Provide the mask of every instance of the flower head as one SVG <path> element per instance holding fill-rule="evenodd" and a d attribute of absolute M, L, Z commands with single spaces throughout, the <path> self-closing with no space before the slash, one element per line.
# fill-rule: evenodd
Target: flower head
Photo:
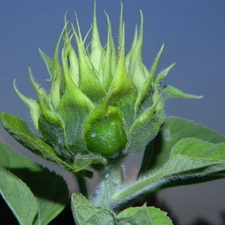
<path fill-rule="evenodd" d="M 91 43 L 86 43 L 87 35 L 83 39 L 77 17 L 76 18 L 77 25 L 75 30 L 73 23 L 68 29 L 69 23 L 65 18 L 65 24 L 55 48 L 53 60 L 40 50 L 40 54 L 44 61 L 50 75 L 51 85 L 50 94 L 46 93 L 42 87 L 36 83 L 29 67 L 30 80 L 38 96 L 38 100 L 29 99 L 19 92 L 14 82 L 14 88 L 21 99 L 29 106 L 31 117 L 35 127 L 40 133 L 42 137 L 39 142 L 46 145 L 46 150 L 40 151 L 40 155 L 61 164 L 70 170 L 77 172 L 95 164 L 106 164 L 108 160 L 115 160 L 126 155 L 140 151 L 156 136 L 164 120 L 164 101 L 166 97 L 183 97 L 198 98 L 195 96 L 187 95 L 172 86 L 161 87 L 161 82 L 176 63 L 163 70 L 156 76 L 156 70 L 164 45 L 161 48 L 150 70 L 142 63 L 143 28 L 143 16 L 141 11 L 141 21 L 139 29 L 135 28 L 133 43 L 129 52 L 125 54 L 125 24 L 123 20 L 123 7 L 121 7 L 121 13 L 119 31 L 119 44 L 116 50 L 113 39 L 110 19 L 106 13 L 106 17 L 108 24 L 108 36 L 105 48 L 101 45 L 96 16 L 96 10 L 94 10 L 93 22 L 91 30 L 92 34 Z M 3 114 L 0 115 L 2 123 L 11 133 L 15 133 L 4 120 Z M 58 61 L 59 47 L 62 39 L 64 43 L 61 55 L 62 62 Z M 34 147 L 27 140 L 25 145 L 33 151 Z M 76 40 L 77 53 L 71 43 L 72 39 Z M 23 143 L 21 135 L 17 131 L 16 139 Z M 40 150 L 41 146 L 36 146 L 36 153 Z"/>

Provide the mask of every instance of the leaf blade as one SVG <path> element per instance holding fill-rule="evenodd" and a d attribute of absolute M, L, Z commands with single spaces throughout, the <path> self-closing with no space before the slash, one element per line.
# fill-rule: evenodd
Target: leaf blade
<path fill-rule="evenodd" d="M 80 194 L 76 194 L 74 193 L 71 198 L 71 206 L 74 218 L 75 221 L 77 225 L 97 225 L 95 224 L 102 225 L 116 225 L 115 214 L 114 216 L 113 212 L 105 208 L 89 204 L 88 200 L 85 197 Z"/>
<path fill-rule="evenodd" d="M 27 184 L 33 193 L 36 198 L 38 205 L 38 215 L 35 219 L 34 224 L 47 224 L 61 212 L 65 206 L 69 198 L 68 195 L 68 189 L 66 184 L 64 180 L 58 175 L 53 172 L 51 172 L 37 164 L 32 162 L 26 158 L 15 152 L 9 147 L 3 143 L 0 142 L 0 165 L 8 169 L 9 172 L 16 175 L 20 179 Z M 58 194 L 58 190 L 60 190 L 60 195 Z"/>
<path fill-rule="evenodd" d="M 225 137 L 221 135 L 215 131 L 204 126 L 200 124 L 194 123 L 193 121 L 185 120 L 181 118 L 177 117 L 167 117 L 160 131 L 156 137 L 149 145 L 146 150 L 143 158 L 142 167 L 139 173 L 140 174 L 144 173 L 149 170 L 156 170 L 164 165 L 167 161 L 174 145 L 183 138 L 188 138 L 193 137 L 209 142 L 216 144 L 217 143 L 225 142 Z"/>
<path fill-rule="evenodd" d="M 123 211 L 119 214 L 117 215 L 118 225 L 138 225 L 142 224 L 155 225 L 172 225 L 172 221 L 165 215 L 168 214 L 164 212 L 159 209 L 153 207 L 149 207 L 144 206 L 140 207 L 129 208 Z"/>
<path fill-rule="evenodd" d="M 11 172 L 0 166 L 0 192 L 2 196 L 14 214 L 20 224 L 24 224 L 31 225 L 37 213 L 38 208 L 37 207 L 37 203 L 35 198 L 33 194 L 29 188 L 24 182 L 14 175 Z"/>
<path fill-rule="evenodd" d="M 39 156 L 44 157 L 49 160 L 55 162 L 64 166 L 67 168 L 71 169 L 67 163 L 60 159 L 51 146 L 49 145 L 43 140 L 37 136 L 32 132 L 27 124 L 21 119 L 15 116 L 13 116 L 9 114 L 4 113 L 0 111 L 0 122 L 7 132 L 12 136 L 20 143 L 25 147 L 32 151 L 35 154 Z"/>

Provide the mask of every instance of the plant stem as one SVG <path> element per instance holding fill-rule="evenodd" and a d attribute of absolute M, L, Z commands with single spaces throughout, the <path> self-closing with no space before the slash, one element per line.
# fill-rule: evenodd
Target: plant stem
<path fill-rule="evenodd" d="M 164 177 L 165 173 L 165 171 L 161 170 L 154 174 L 141 177 L 136 181 L 127 185 L 121 186 L 120 186 L 112 197 L 110 203 L 110 208 L 115 211 L 119 211 L 139 198 L 145 196 L 158 190 L 165 184 L 165 180 L 164 178 L 162 183 L 162 178 Z"/>
<path fill-rule="evenodd" d="M 95 199 L 93 199 L 93 203 L 96 205 L 103 206 L 103 207 L 109 204 L 109 202 L 112 196 L 115 192 L 115 191 L 122 182 L 123 182 L 124 178 L 123 173 L 123 169 L 120 163 L 110 163 L 112 164 L 108 164 L 101 173 L 101 177 L 100 178 L 102 182 L 99 186 L 97 192 Z"/>
<path fill-rule="evenodd" d="M 88 199 L 89 195 L 87 186 L 86 181 L 83 175 L 78 173 L 76 174 L 75 175 L 77 182 L 79 190 L 80 193 Z"/>

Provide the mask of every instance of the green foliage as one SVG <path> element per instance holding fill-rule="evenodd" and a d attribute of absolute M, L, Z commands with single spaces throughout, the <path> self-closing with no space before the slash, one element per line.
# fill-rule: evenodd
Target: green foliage
<path fill-rule="evenodd" d="M 32 162 L 26 158 L 15 152 L 11 148 L 0 142 L 0 156 L 1 174 L 0 181 L 1 193 L 7 203 L 14 213 L 20 223 L 25 225 L 34 224 L 47 224 L 61 212 L 69 200 L 68 188 L 63 178 L 53 172 L 51 172 L 37 164 Z"/>
<path fill-rule="evenodd" d="M 146 207 L 145 205 L 141 207 L 131 208 L 129 208 L 125 210 L 118 214 L 117 218 L 118 222 L 119 225 L 138 225 L 142 224 L 155 225 L 162 225 L 160 224 L 168 225 L 172 225 L 172 221 L 167 217 L 165 212 L 164 212 L 159 209 L 152 207 Z"/>
<path fill-rule="evenodd" d="M 65 162 L 60 159 L 54 151 L 52 147 L 42 139 L 33 133 L 29 127 L 24 121 L 17 117 L 1 112 L 0 113 L 0 122 L 5 129 L 20 143 L 25 147 L 32 151 L 34 153 L 39 156 L 44 157 L 51 161 L 56 162 L 64 166 L 69 169 L 71 169 L 71 167 Z"/>
<path fill-rule="evenodd" d="M 145 206 L 133 208 L 129 208 L 123 211 L 117 215 L 108 209 L 90 204 L 86 198 L 79 194 L 73 194 L 71 203 L 73 214 L 75 220 L 77 225 L 134 225 L 138 225 L 142 224 L 151 225 L 172 225 L 171 221 L 166 215 L 166 213 L 160 210 L 153 207 L 147 207 Z"/>
<path fill-rule="evenodd" d="M 37 202 L 33 194 L 30 190 L 28 186 L 17 177 L 13 174 L 2 167 L 0 167 L 0 192 L 2 196 L 5 200 L 9 206 L 19 222 L 22 224 L 28 224 L 26 225 L 32 224 L 33 221 L 38 209 Z"/>
<path fill-rule="evenodd" d="M 168 117 L 165 121 L 161 130 L 154 140 L 150 143 L 145 151 L 145 155 L 143 158 L 142 167 L 139 174 L 144 173 L 149 170 L 156 170 L 162 167 L 168 160 L 175 144 L 180 141 L 184 138 L 196 138 L 208 142 L 215 144 L 225 142 L 225 137 L 214 131 L 200 124 L 197 124 L 191 121 L 190 121 L 175 117 Z"/>

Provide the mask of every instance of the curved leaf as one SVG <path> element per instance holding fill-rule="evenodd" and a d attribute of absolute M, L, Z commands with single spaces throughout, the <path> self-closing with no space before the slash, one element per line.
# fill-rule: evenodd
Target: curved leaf
<path fill-rule="evenodd" d="M 37 202 L 33 194 L 29 188 L 24 182 L 14 175 L 9 171 L 0 166 L 0 192 L 2 196 L 6 202 L 13 212 L 19 223 L 22 224 L 31 225 L 38 211 Z"/>
<path fill-rule="evenodd" d="M 164 118 L 164 114 L 162 110 L 160 113 L 156 113 L 156 110 L 159 102 L 158 100 L 155 104 L 139 117 L 133 124 L 129 132 L 129 140 L 130 142 L 126 149 L 127 153 L 136 153 L 144 149 L 146 145 L 149 141 L 153 140 L 159 131 L 160 127 L 163 122 Z"/>
<path fill-rule="evenodd" d="M 21 119 L 15 116 L 13 116 L 9 114 L 4 113 L 0 111 L 0 122 L 2 125 L 10 135 L 14 137 L 17 141 L 37 155 L 40 156 L 57 163 L 60 164 L 69 169 L 71 169 L 69 165 L 65 162 L 60 159 L 54 151 L 52 147 L 45 142 L 44 140 L 37 136 L 32 132 L 27 124 Z"/>
<path fill-rule="evenodd" d="M 193 137 L 209 142 L 216 144 L 217 143 L 225 142 L 225 137 L 221 135 L 215 131 L 200 124 L 195 123 L 192 121 L 185 120 L 181 118 L 175 117 L 167 117 L 160 131 L 154 140 L 148 145 L 143 158 L 142 167 L 139 174 L 141 174 L 151 170 L 156 170 L 164 165 L 168 160 L 172 150 L 173 146 L 179 141 L 184 138 L 188 138 Z"/>
<path fill-rule="evenodd" d="M 12 173 L 16 175 L 18 180 L 22 179 L 21 180 L 27 184 L 33 193 L 36 198 L 35 201 L 37 201 L 38 207 L 38 214 L 33 224 L 40 224 L 44 225 L 47 224 L 61 212 L 65 206 L 69 198 L 68 193 L 68 189 L 66 184 L 63 178 L 53 172 L 51 172 L 37 164 L 32 162 L 26 158 L 15 152 L 11 148 L 0 142 L 0 165 L 4 167 L 9 171 L 11 171 L 7 173 Z M 22 203 L 19 202 L 14 204 L 25 204 L 24 206 L 18 205 L 18 207 L 22 208 L 28 206 L 30 210 L 29 203 L 30 199 L 28 202 Z M 21 194 L 23 201 L 25 201 L 27 197 L 27 193 L 25 192 Z M 0 179 L 0 185 L 5 183 L 1 177 Z M 12 186 L 12 191 L 16 191 L 15 184 L 13 188 Z M 9 188 L 8 190 L 9 194 L 10 192 Z M 28 224 L 27 222 L 22 224 Z M 60 194 L 58 193 L 60 189 Z"/>
<path fill-rule="evenodd" d="M 159 209 L 152 207 L 143 206 L 141 207 L 129 208 L 123 211 L 117 216 L 118 224 L 119 225 L 165 225 L 171 225 L 173 224 L 171 220 L 165 215 L 168 214 L 164 212 Z"/>
<path fill-rule="evenodd" d="M 46 66 L 51 79 L 54 77 L 53 66 L 54 66 L 53 63 L 54 65 L 53 59 L 52 59 L 47 55 L 39 48 L 40 49 L 38 49 L 41 56 Z"/>
<path fill-rule="evenodd" d="M 72 209 L 75 221 L 77 225 L 135 225 L 172 225 L 172 221 L 166 216 L 166 213 L 157 208 L 151 207 L 142 206 L 142 207 L 129 208 L 123 211 L 116 216 L 113 212 L 106 208 L 105 208 L 90 204 L 86 198 L 80 194 L 72 194 Z"/>
<path fill-rule="evenodd" d="M 182 98 L 195 99 L 199 99 L 203 98 L 203 96 L 199 96 L 188 94 L 185 93 L 177 88 L 174 87 L 169 85 L 165 85 L 167 86 L 164 86 L 162 90 L 163 94 L 163 97 L 166 98 Z"/>
<path fill-rule="evenodd" d="M 83 196 L 81 194 L 77 194 L 73 193 L 72 198 L 71 205 L 74 218 L 75 221 L 77 225 L 115 225 L 117 224 L 115 218 L 115 216 L 113 212 L 105 208 L 89 204 L 88 200 Z"/>

